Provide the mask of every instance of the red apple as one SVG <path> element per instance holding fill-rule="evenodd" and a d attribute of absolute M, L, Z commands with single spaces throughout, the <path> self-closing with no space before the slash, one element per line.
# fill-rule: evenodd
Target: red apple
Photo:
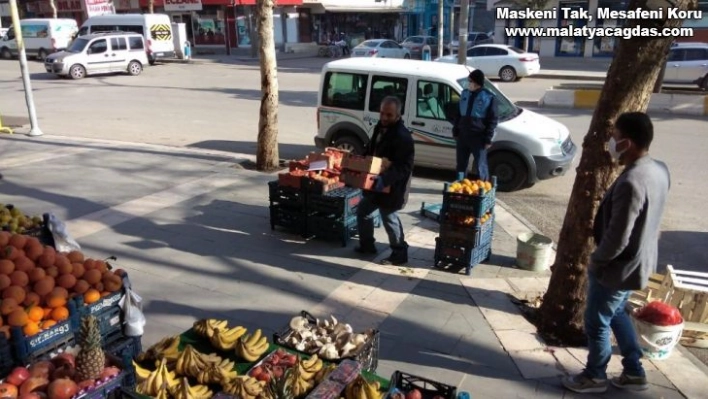
<path fill-rule="evenodd" d="M 49 384 L 48 378 L 40 377 L 30 377 L 21 385 L 20 390 L 20 394 L 23 394 L 35 392 L 44 392 Z"/>
<path fill-rule="evenodd" d="M 40 361 L 31 365 L 29 369 L 30 377 L 39 377 L 49 379 L 49 378 L 55 369 L 55 366 L 49 361 Z"/>
<path fill-rule="evenodd" d="M 1 384 L 0 385 L 0 399 L 13 399 L 17 398 L 18 393 L 18 389 L 15 385 L 8 383 L 3 383 Z"/>
<path fill-rule="evenodd" d="M 32 392 L 33 393 L 28 393 L 20 395 L 17 399 L 47 399 L 47 397 L 44 393 Z"/>
<path fill-rule="evenodd" d="M 276 378 L 281 378 L 284 373 L 284 368 L 280 366 L 276 366 L 273 370 L 273 376 Z"/>
<path fill-rule="evenodd" d="M 73 369 L 75 366 L 75 357 L 72 355 L 68 353 L 63 353 L 51 359 L 52 364 L 57 368 L 59 368 L 66 364 L 70 364 Z"/>
<path fill-rule="evenodd" d="M 422 399 L 422 395 L 420 391 L 417 389 L 413 389 L 407 393 L 405 399 Z"/>
<path fill-rule="evenodd" d="M 250 376 L 257 379 L 262 373 L 263 375 L 263 369 L 261 366 L 257 366 L 250 372 Z"/>
<path fill-rule="evenodd" d="M 23 382 L 30 378 L 30 373 L 28 369 L 24 367 L 16 367 L 7 378 L 6 381 L 11 384 L 17 387 L 21 386 Z"/>
<path fill-rule="evenodd" d="M 270 382 L 271 378 L 271 374 L 267 372 L 263 372 L 265 373 L 261 373 L 256 379 L 260 381 L 264 381 L 266 384 Z"/>

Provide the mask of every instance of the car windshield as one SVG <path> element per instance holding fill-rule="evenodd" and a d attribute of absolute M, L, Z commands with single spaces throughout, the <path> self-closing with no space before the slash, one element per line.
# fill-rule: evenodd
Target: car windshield
<path fill-rule="evenodd" d="M 88 43 L 88 39 L 77 38 L 77 39 L 73 41 L 69 47 L 67 49 L 68 52 L 75 53 L 79 53 L 83 51 L 86 47 Z"/>
<path fill-rule="evenodd" d="M 519 108 L 498 90 L 489 80 L 485 79 L 485 83 L 484 88 L 492 92 L 498 100 L 498 115 L 501 122 L 512 118 L 516 116 L 521 112 L 521 108 Z M 467 88 L 469 84 L 468 77 L 457 79 L 457 82 L 460 86 L 460 88 Z"/>
<path fill-rule="evenodd" d="M 378 46 L 381 43 L 378 41 L 366 41 L 362 43 L 361 42 L 360 46 L 365 47 L 373 48 Z"/>
<path fill-rule="evenodd" d="M 424 42 L 424 39 L 421 37 L 409 37 L 403 42 L 406 43 L 420 44 Z"/>
<path fill-rule="evenodd" d="M 507 49 L 515 52 L 519 54 L 521 54 L 525 53 L 525 51 L 519 48 L 510 46 Z"/>

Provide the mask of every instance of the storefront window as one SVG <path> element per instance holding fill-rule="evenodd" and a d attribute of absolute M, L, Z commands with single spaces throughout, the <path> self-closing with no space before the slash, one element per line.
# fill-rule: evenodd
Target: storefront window
<path fill-rule="evenodd" d="M 596 37 L 593 42 L 593 56 L 603 57 L 604 56 L 613 56 L 616 48 L 619 42 L 619 38 L 613 37 Z M 627 1 L 619 1 L 601 0 L 598 4 L 598 8 L 604 8 L 618 11 L 627 9 L 628 3 Z M 612 20 L 606 20 L 598 19 L 596 23 L 597 27 L 614 27 L 621 26 L 622 21 Z"/>
<path fill-rule="evenodd" d="M 192 18 L 194 39 L 195 45 L 225 45 L 225 41 L 224 8 L 220 6 L 203 6 L 203 11 L 199 12 L 196 18 Z"/>
<path fill-rule="evenodd" d="M 400 15 L 392 13 L 327 13 L 323 15 L 317 15 L 315 21 L 315 32 L 317 36 L 314 38 L 320 43 L 326 43 L 332 40 L 339 40 L 342 32 L 349 39 L 350 45 L 354 46 L 368 39 L 386 38 L 391 39 L 395 37 L 395 31 L 399 21 Z"/>
<path fill-rule="evenodd" d="M 236 6 L 236 28 L 239 46 L 251 46 L 251 33 L 249 30 L 249 15 L 247 7 L 241 6 Z M 251 23 L 253 23 L 253 19 Z"/>
<path fill-rule="evenodd" d="M 584 52 L 585 38 L 581 37 L 558 37 L 556 43 L 556 56 L 569 56 L 582 57 Z M 571 25 L 575 28 L 581 28 L 586 25 L 587 21 L 583 19 L 574 20 L 566 19 L 562 19 L 563 14 L 559 12 L 559 19 L 558 26 L 562 28 Z M 588 9 L 588 1 L 582 1 L 580 2 L 561 2 L 559 7 L 574 9 L 572 10 Z"/>

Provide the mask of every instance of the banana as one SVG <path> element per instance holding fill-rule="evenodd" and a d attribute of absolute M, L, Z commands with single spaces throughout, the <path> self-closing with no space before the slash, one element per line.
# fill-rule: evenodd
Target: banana
<path fill-rule="evenodd" d="M 266 337 L 262 337 L 262 332 L 259 328 L 251 335 L 243 335 L 238 341 L 236 347 L 236 352 L 239 357 L 249 362 L 255 362 L 268 350 L 269 344 Z"/>
<path fill-rule="evenodd" d="M 210 339 L 216 329 L 223 330 L 227 328 L 228 322 L 224 320 L 208 319 L 203 319 L 194 323 L 193 328 L 197 334 Z"/>
<path fill-rule="evenodd" d="M 265 382 L 259 381 L 252 378 L 244 381 L 244 387 L 247 393 L 251 396 L 256 397 L 262 394 L 265 387 Z"/>
<path fill-rule="evenodd" d="M 207 399 L 213 397 L 213 392 L 211 392 L 207 386 L 201 385 L 190 387 L 188 382 L 186 378 L 184 378 L 176 385 L 169 391 L 174 399 Z"/>
<path fill-rule="evenodd" d="M 380 399 L 381 395 L 375 385 L 366 381 L 363 384 L 364 389 L 367 399 Z"/>
<path fill-rule="evenodd" d="M 251 336 L 247 338 L 246 342 L 248 346 L 253 346 L 260 340 L 262 335 L 262 331 L 261 329 L 257 329 Z"/>
<path fill-rule="evenodd" d="M 167 358 L 170 360 L 176 359 L 179 354 L 178 350 L 180 342 L 180 336 L 175 336 L 173 337 L 167 337 L 158 342 L 139 355 L 136 360 L 139 362 L 155 361 L 156 365 L 162 357 Z"/>
<path fill-rule="evenodd" d="M 336 369 L 336 365 L 330 363 L 326 366 L 323 366 L 316 374 L 314 378 L 314 380 L 317 385 L 326 379 L 331 372 Z"/>
<path fill-rule="evenodd" d="M 168 389 L 164 386 L 162 386 L 158 391 L 156 395 L 155 396 L 156 399 L 169 399 Z"/>
<path fill-rule="evenodd" d="M 141 382 L 145 380 L 149 377 L 152 372 L 149 370 L 142 367 L 137 363 L 134 361 L 132 361 L 138 381 Z"/>
<path fill-rule="evenodd" d="M 299 370 L 298 374 L 302 380 L 308 381 L 314 378 L 315 374 L 315 372 L 310 372 L 303 368 L 302 364 L 300 364 L 297 366 Z"/>
<path fill-rule="evenodd" d="M 225 337 L 226 340 L 231 341 L 235 341 L 237 340 L 247 332 L 247 329 L 242 326 L 237 326 L 224 331 L 222 331 L 222 333 Z"/>
<path fill-rule="evenodd" d="M 226 383 L 224 387 L 226 393 L 240 397 L 242 399 L 254 399 L 260 395 L 263 391 L 264 385 L 252 377 L 244 376 L 240 376 Z"/>

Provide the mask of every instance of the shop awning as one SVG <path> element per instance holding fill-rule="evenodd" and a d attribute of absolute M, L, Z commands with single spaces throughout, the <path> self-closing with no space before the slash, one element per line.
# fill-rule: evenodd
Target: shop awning
<path fill-rule="evenodd" d="M 405 11 L 403 4 L 405 0 L 322 0 L 318 0 L 316 4 L 311 1 L 304 1 L 303 5 L 311 7 L 315 13 L 324 11 L 329 12 L 352 13 L 356 12 L 371 13 L 400 13 Z"/>
<path fill-rule="evenodd" d="M 277 2 L 277 6 L 296 6 L 301 5 L 303 4 L 303 0 L 278 0 Z M 238 5 L 254 5 L 256 4 L 256 0 L 235 0 L 235 4 Z"/>

